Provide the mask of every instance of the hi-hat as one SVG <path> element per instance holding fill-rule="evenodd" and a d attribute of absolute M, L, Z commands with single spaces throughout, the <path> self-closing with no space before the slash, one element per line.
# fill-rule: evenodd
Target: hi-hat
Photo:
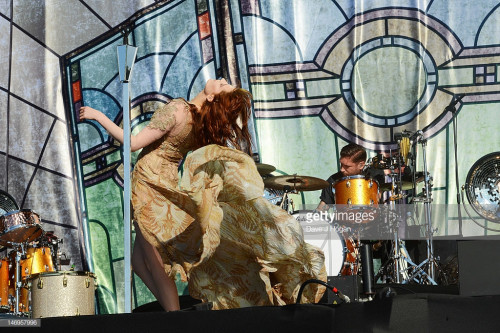
<path fill-rule="evenodd" d="M 401 184 L 401 190 L 405 191 L 413 189 L 413 182 L 405 177 L 402 181 Z M 392 189 L 392 183 L 390 182 L 388 183 L 384 183 L 380 185 L 380 190 L 383 191 L 391 191 Z M 417 184 L 423 181 L 425 177 L 424 176 L 423 172 L 417 172 L 416 175 L 416 181 L 415 183 Z"/>
<path fill-rule="evenodd" d="M 261 176 L 263 176 L 271 173 L 277 169 L 273 166 L 268 164 L 258 163 L 256 163 L 257 169 L 257 170 Z"/>
<path fill-rule="evenodd" d="M 307 176 L 291 175 L 285 175 L 281 176 L 271 177 L 264 180 L 264 184 L 266 188 L 268 188 L 280 190 L 284 190 L 285 186 L 287 186 L 298 191 L 312 191 L 319 190 L 325 188 L 329 186 L 328 182 L 322 179 L 314 177 Z"/>

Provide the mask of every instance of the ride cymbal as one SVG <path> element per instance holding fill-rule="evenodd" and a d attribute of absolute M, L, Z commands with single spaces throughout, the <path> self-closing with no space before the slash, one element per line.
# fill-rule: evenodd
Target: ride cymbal
<path fill-rule="evenodd" d="M 322 189 L 328 187 L 330 184 L 326 181 L 322 179 L 314 177 L 307 176 L 291 175 L 283 175 L 269 178 L 264 181 L 265 187 L 273 189 L 282 190 L 287 186 L 298 191 L 313 191 Z"/>

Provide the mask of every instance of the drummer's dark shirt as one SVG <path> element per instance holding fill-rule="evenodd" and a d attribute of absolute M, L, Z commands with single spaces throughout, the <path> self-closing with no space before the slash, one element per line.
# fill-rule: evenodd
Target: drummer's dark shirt
<path fill-rule="evenodd" d="M 379 185 L 385 182 L 385 175 L 383 170 L 379 169 L 371 168 L 367 168 L 362 174 L 369 179 L 372 179 L 377 181 Z M 320 198 L 321 201 L 328 205 L 335 204 L 335 198 L 333 190 L 333 185 L 323 189 Z M 340 171 L 328 177 L 327 182 L 332 185 L 343 177 L 342 173 Z"/>

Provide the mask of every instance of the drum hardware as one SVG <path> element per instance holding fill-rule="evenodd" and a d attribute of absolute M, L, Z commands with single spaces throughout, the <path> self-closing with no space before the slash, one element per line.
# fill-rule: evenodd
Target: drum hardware
<path fill-rule="evenodd" d="M 55 236 L 53 231 L 47 231 L 44 235 L 45 243 L 53 250 L 51 251 L 52 257 L 52 261 L 55 267 L 54 266 L 55 270 L 56 271 L 60 270 L 61 266 L 61 253 L 59 250 L 59 244 L 63 244 L 63 239 L 60 239 L 56 236 Z"/>
<path fill-rule="evenodd" d="M 406 283 L 412 280 L 419 278 L 418 282 L 423 283 L 428 283 L 436 285 L 435 278 L 435 268 L 439 269 L 436 256 L 434 258 L 433 235 L 438 230 L 432 228 L 431 209 L 430 205 L 432 201 L 431 191 L 432 185 L 432 179 L 427 169 L 427 159 L 426 152 L 427 140 L 423 138 L 423 131 L 416 131 L 410 138 L 410 143 L 413 150 L 412 157 L 412 171 L 415 170 L 416 162 L 416 147 L 419 142 L 422 147 L 422 151 L 423 165 L 424 169 L 423 174 L 418 174 L 414 171 L 412 177 L 412 189 L 416 189 L 417 182 L 424 182 L 424 186 L 420 195 L 416 195 L 414 190 L 410 201 L 416 203 L 421 202 L 424 204 L 426 233 L 427 249 L 427 257 L 424 261 L 417 265 L 410 260 L 404 245 L 395 231 L 393 242 L 393 256 L 396 281 L 398 284 L 400 276 L 398 269 L 400 266 L 401 252 L 406 254 L 403 258 L 403 262 L 411 266 L 403 271 L 408 274 L 403 282 Z M 401 183 L 399 189 L 403 190 L 403 181 L 400 177 Z"/>
<path fill-rule="evenodd" d="M 15 262 L 15 291 L 14 314 L 19 316 L 23 314 L 23 312 L 19 310 L 20 306 L 21 289 L 22 285 L 21 278 L 21 263 L 20 265 L 22 255 L 20 253 L 25 254 L 24 248 L 24 244 L 21 244 L 21 253 L 18 251 L 16 251 Z"/>
<path fill-rule="evenodd" d="M 385 215 L 386 219 L 386 223 L 384 223 L 390 227 L 388 233 L 393 236 L 389 243 L 391 246 L 389 256 L 380 268 L 375 276 L 374 281 L 382 279 L 384 283 L 391 282 L 401 284 L 406 284 L 410 282 L 418 282 L 416 283 L 429 282 L 436 285 L 433 279 L 432 280 L 423 268 L 425 262 L 418 265 L 412 261 L 404 243 L 399 236 L 400 221 L 402 220 L 402 214 L 397 212 L 392 201 Z"/>
<path fill-rule="evenodd" d="M 427 140 L 423 138 L 423 134 L 416 142 L 421 144 L 422 149 L 422 153 L 424 172 L 424 178 L 423 201 L 425 213 L 427 247 L 427 258 L 418 267 L 427 266 L 428 280 L 431 284 L 436 284 L 435 279 L 436 276 L 435 271 L 436 268 L 439 269 L 439 266 L 437 262 L 437 259 L 434 255 L 434 251 L 433 236 L 437 229 L 433 229 L 432 225 L 431 210 L 432 195 L 431 190 L 432 185 L 430 176 L 427 169 L 427 158 L 426 154 Z"/>
<path fill-rule="evenodd" d="M 381 190 L 391 191 L 391 195 L 387 201 L 389 204 L 389 211 L 386 217 L 386 222 L 389 226 L 390 233 L 392 236 L 391 245 L 392 245 L 389 258 L 381 267 L 376 276 L 376 282 L 385 272 L 387 277 L 396 283 L 407 283 L 411 281 L 425 283 L 436 284 L 434 267 L 438 267 L 436 259 L 433 253 L 433 235 L 437 230 L 432 228 L 432 224 L 430 211 L 432 179 L 427 171 L 426 150 L 426 140 L 423 139 L 423 131 L 418 131 L 413 134 L 409 132 L 405 131 L 401 134 L 394 135 L 398 142 L 399 150 L 397 154 L 392 156 L 402 156 L 393 159 L 397 163 L 390 163 L 391 174 L 390 172 L 391 182 L 380 185 Z M 414 202 L 423 202 L 425 207 L 427 250 L 427 258 L 422 263 L 418 264 L 414 263 L 409 256 L 404 243 L 399 236 L 400 223 L 403 215 L 395 210 L 395 203 L 405 204 L 404 199 L 408 196 L 401 191 L 413 190 L 414 190 L 411 199 Z M 416 146 L 419 142 L 423 148 L 423 160 L 424 169 L 423 173 L 419 173 L 415 172 L 416 160 Z M 404 174 L 402 170 L 407 167 L 408 159 L 412 159 L 412 176 L 409 180 L 408 173 Z M 415 196 L 416 184 L 424 181 L 424 187 L 420 196 Z M 410 149 L 415 149 L 411 153 Z"/>
<path fill-rule="evenodd" d="M 379 188 L 377 180 L 368 179 L 363 175 L 355 175 L 351 176 L 343 177 L 332 185 L 335 192 L 335 202 L 338 212 L 356 212 L 363 211 L 376 213 L 379 197 Z M 363 224 L 371 222 L 371 219 L 360 221 L 347 221 L 348 224 Z"/>
<path fill-rule="evenodd" d="M 81 315 L 91 315 L 95 314 L 95 291 L 97 287 L 96 277 L 93 273 L 76 271 L 62 271 L 58 272 L 50 272 L 37 274 L 31 277 L 29 281 L 32 287 L 32 318 L 38 318 Z"/>
<path fill-rule="evenodd" d="M 335 193 L 335 203 L 338 214 L 337 216 L 345 216 L 344 213 L 354 213 L 366 212 L 368 217 L 376 215 L 378 207 L 379 187 L 377 181 L 372 179 L 368 179 L 363 175 L 354 175 L 341 178 L 332 185 Z M 344 235 L 351 243 L 347 243 L 352 247 L 346 247 L 346 259 L 340 275 L 358 275 L 361 264 L 361 254 L 360 250 L 362 245 L 360 239 L 361 234 L 373 219 L 368 218 L 353 221 L 349 220 L 339 222 L 350 227 L 355 227 L 355 235 L 347 237 Z"/>
<path fill-rule="evenodd" d="M 54 262 L 53 258 L 54 252 L 50 250 L 63 242 L 53 235 L 53 232 L 45 233 L 41 226 L 39 215 L 31 210 L 25 209 L 8 212 L 0 217 L 0 243 L 7 248 L 13 248 L 0 263 L 0 311 L 9 315 L 28 317 L 31 315 L 30 304 L 31 300 L 30 284 L 29 279 L 35 274 L 54 271 Z"/>
<path fill-rule="evenodd" d="M 14 211 L 8 213 L 0 216 L 0 245 L 8 246 L 12 244 L 28 243 L 34 241 L 40 237 L 43 231 L 42 229 L 39 215 L 31 210 L 23 209 L 22 210 Z"/>
<path fill-rule="evenodd" d="M 313 191 L 320 190 L 329 186 L 330 184 L 326 181 L 322 179 L 314 177 L 306 176 L 300 176 L 296 174 L 292 175 L 286 175 L 273 177 L 265 179 L 264 182 L 265 187 L 279 190 L 283 190 L 285 186 L 289 186 L 291 190 L 295 193 L 298 191 Z"/>
<path fill-rule="evenodd" d="M 355 275 L 358 271 L 357 253 L 358 249 L 355 240 L 346 233 L 344 228 L 340 228 L 339 224 L 334 224 L 327 214 L 320 214 L 316 211 L 306 210 L 295 211 L 291 214 L 301 225 L 303 229 L 305 242 L 318 247 L 324 252 L 325 260 L 325 265 L 328 276 L 349 275 Z M 313 214 L 319 214 L 314 218 Z"/>
<path fill-rule="evenodd" d="M 281 198 L 280 208 L 288 212 L 289 213 L 293 213 L 295 209 L 294 208 L 293 199 L 289 197 L 289 194 L 296 194 L 297 192 L 290 189 L 290 187 L 286 185 L 283 189 L 284 193 L 282 199 Z"/>
<path fill-rule="evenodd" d="M 411 179 L 406 178 L 402 177 L 401 183 L 400 183 L 398 188 L 402 190 L 403 191 L 407 191 L 411 190 L 417 185 L 414 185 L 420 183 L 425 180 L 423 179 L 425 178 L 423 172 L 416 172 L 416 177 L 415 182 Z M 396 180 L 393 181 L 395 182 L 390 182 L 384 183 L 380 185 L 380 190 L 383 191 L 393 191 L 398 185 L 395 184 Z M 394 176 L 397 176 L 397 172 L 396 174 Z M 391 174 L 391 178 L 392 176 L 394 174 Z M 432 182 L 432 177 L 430 179 Z M 393 178 L 396 179 L 395 177 Z"/>
<path fill-rule="evenodd" d="M 289 194 L 295 194 L 301 191 L 313 191 L 325 188 L 329 186 L 328 182 L 319 178 L 307 176 L 300 176 L 296 174 L 292 175 L 287 175 L 271 177 L 264 179 L 264 184 L 266 188 L 283 191 L 283 196 L 281 202 L 280 207 L 289 213 L 293 213 L 294 209 L 293 204 L 293 200 L 289 198 Z"/>

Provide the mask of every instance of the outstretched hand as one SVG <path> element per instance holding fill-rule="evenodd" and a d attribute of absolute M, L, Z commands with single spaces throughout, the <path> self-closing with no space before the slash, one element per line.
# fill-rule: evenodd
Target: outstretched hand
<path fill-rule="evenodd" d="M 102 113 L 99 111 L 87 106 L 82 106 L 79 111 L 79 115 L 80 121 L 87 119 L 90 120 L 98 120 L 98 118 Z"/>

